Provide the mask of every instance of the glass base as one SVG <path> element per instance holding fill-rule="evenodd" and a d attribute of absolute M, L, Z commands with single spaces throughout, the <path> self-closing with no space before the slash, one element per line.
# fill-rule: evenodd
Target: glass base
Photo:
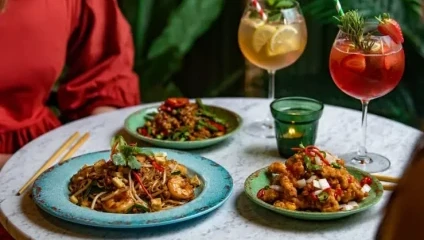
<path fill-rule="evenodd" d="M 348 153 L 341 156 L 340 157 L 345 160 L 345 164 L 351 166 L 358 168 L 367 172 L 372 173 L 381 172 L 386 170 L 390 167 L 391 163 L 388 158 L 385 157 L 381 155 L 374 153 L 369 153 L 368 152 L 366 156 L 358 156 L 357 152 L 351 152 L 353 153 Z"/>
<path fill-rule="evenodd" d="M 244 132 L 245 132 L 250 135 L 255 137 L 266 138 L 274 138 L 275 136 L 274 121 L 269 119 L 263 119 L 265 120 L 256 121 L 249 124 L 244 128 Z"/>

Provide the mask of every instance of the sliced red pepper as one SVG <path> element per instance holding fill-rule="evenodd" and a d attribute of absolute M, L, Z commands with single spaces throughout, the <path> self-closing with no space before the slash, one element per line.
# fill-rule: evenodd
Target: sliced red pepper
<path fill-rule="evenodd" d="M 353 181 L 353 180 L 352 176 L 349 176 L 348 179 L 348 183 L 352 183 Z"/>
<path fill-rule="evenodd" d="M 265 194 L 265 192 L 264 188 L 263 188 L 259 190 L 257 194 L 257 198 L 261 199 L 262 201 Z"/>
<path fill-rule="evenodd" d="M 211 121 L 208 123 L 217 129 L 217 130 L 221 132 L 225 131 L 225 126 L 216 122 L 212 121 Z"/>
<path fill-rule="evenodd" d="M 139 128 L 137 129 L 139 134 L 141 134 L 143 136 L 148 136 L 148 132 L 146 127 L 141 127 L 143 128 Z"/>
<path fill-rule="evenodd" d="M 335 197 L 340 196 L 342 196 L 343 192 L 341 188 L 336 188 L 334 194 Z"/>
<path fill-rule="evenodd" d="M 167 112 L 171 112 L 172 110 L 172 108 L 171 107 L 166 105 L 167 104 L 163 104 L 158 108 L 161 110 Z"/>
<path fill-rule="evenodd" d="M 141 178 L 137 173 L 133 172 L 132 173 L 132 174 L 137 181 L 140 185 L 144 191 L 148 196 L 151 199 L 153 199 L 152 195 L 149 192 L 145 187 L 142 182 L 141 179 Z"/>
<path fill-rule="evenodd" d="M 361 186 L 364 186 L 366 184 L 371 185 L 372 183 L 372 179 L 370 177 L 366 176 L 360 181 Z"/>
<path fill-rule="evenodd" d="M 189 104 L 189 99 L 187 98 L 168 98 L 165 102 L 166 105 L 172 108 L 178 108 L 183 107 Z"/>
<path fill-rule="evenodd" d="M 160 172 L 164 172 L 164 168 L 154 160 L 152 160 L 151 163 L 154 168 Z"/>
<path fill-rule="evenodd" d="M 305 148 L 305 152 L 308 156 L 313 157 L 318 156 L 322 161 L 323 162 L 328 166 L 331 164 L 325 159 L 325 158 L 317 147 L 313 146 L 309 146 Z"/>
<path fill-rule="evenodd" d="M 316 196 L 314 192 L 313 191 L 310 195 L 313 200 L 316 201 L 318 200 L 317 194 Z"/>

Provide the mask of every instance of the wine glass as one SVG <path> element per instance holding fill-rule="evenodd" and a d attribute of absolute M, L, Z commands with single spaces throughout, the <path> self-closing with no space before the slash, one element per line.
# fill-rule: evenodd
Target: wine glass
<path fill-rule="evenodd" d="M 362 136 L 358 144 L 359 146 L 358 151 L 345 154 L 341 156 L 346 162 L 349 165 L 360 167 L 369 172 L 378 172 L 386 170 L 390 167 L 390 161 L 385 157 L 379 154 L 366 152 L 366 139 L 367 117 L 368 105 L 371 100 L 385 95 L 394 89 L 400 81 L 404 71 L 405 60 L 402 44 L 394 42 L 390 36 L 383 36 L 377 31 L 378 21 L 365 21 L 363 29 L 363 34 L 361 39 L 365 39 L 364 48 L 358 47 L 351 39 L 348 34 L 340 30 L 338 33 L 331 50 L 330 57 L 329 66 L 332 78 L 338 88 L 348 95 L 361 101 L 362 105 Z"/>
<path fill-rule="evenodd" d="M 247 5 L 240 22 L 238 34 L 238 40 L 240 48 L 245 58 L 258 67 L 267 70 L 269 74 L 269 86 L 268 99 L 270 103 L 275 97 L 275 71 L 289 66 L 298 60 L 305 48 L 307 40 L 307 31 L 305 21 L 298 2 L 289 0 L 281 1 L 275 1 L 259 0 L 253 1 Z M 274 125 L 270 112 L 268 111 L 266 119 L 258 120 L 250 124 L 244 129 L 248 134 L 265 138 L 272 138 L 275 136 Z M 263 11 L 263 16 L 255 6 L 255 2 L 259 4 Z M 275 5 L 270 5 L 271 1 Z"/>

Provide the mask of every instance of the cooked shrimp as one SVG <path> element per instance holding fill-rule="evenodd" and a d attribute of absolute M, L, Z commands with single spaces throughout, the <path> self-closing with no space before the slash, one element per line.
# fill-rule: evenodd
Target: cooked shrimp
<path fill-rule="evenodd" d="M 194 196 L 194 190 L 193 186 L 189 183 L 188 179 L 183 178 L 179 175 L 175 176 L 174 176 L 167 182 L 168 189 L 171 195 L 174 199 L 184 200 L 188 200 L 193 198 Z"/>
<path fill-rule="evenodd" d="M 102 203 L 103 208 L 108 212 L 115 213 L 125 213 L 133 207 L 135 203 L 134 202 L 130 195 L 129 190 L 128 190 L 111 197 L 113 198 L 108 199 L 103 202 Z"/>

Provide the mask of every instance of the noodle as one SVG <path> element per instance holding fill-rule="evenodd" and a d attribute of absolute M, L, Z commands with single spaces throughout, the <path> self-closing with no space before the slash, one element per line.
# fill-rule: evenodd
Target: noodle
<path fill-rule="evenodd" d="M 117 166 L 112 160 L 106 161 L 102 159 L 98 161 L 91 166 L 85 166 L 72 176 L 68 188 L 70 192 L 70 201 L 81 206 L 85 206 L 97 211 L 116 213 L 138 213 L 159 211 L 179 206 L 189 202 L 195 198 L 194 190 L 199 185 L 191 183 L 194 178 L 198 179 L 197 176 L 188 176 L 186 167 L 173 160 L 169 160 L 162 155 L 160 157 L 138 153 L 134 155 L 141 166 L 137 169 L 132 169 L 128 166 Z"/>

